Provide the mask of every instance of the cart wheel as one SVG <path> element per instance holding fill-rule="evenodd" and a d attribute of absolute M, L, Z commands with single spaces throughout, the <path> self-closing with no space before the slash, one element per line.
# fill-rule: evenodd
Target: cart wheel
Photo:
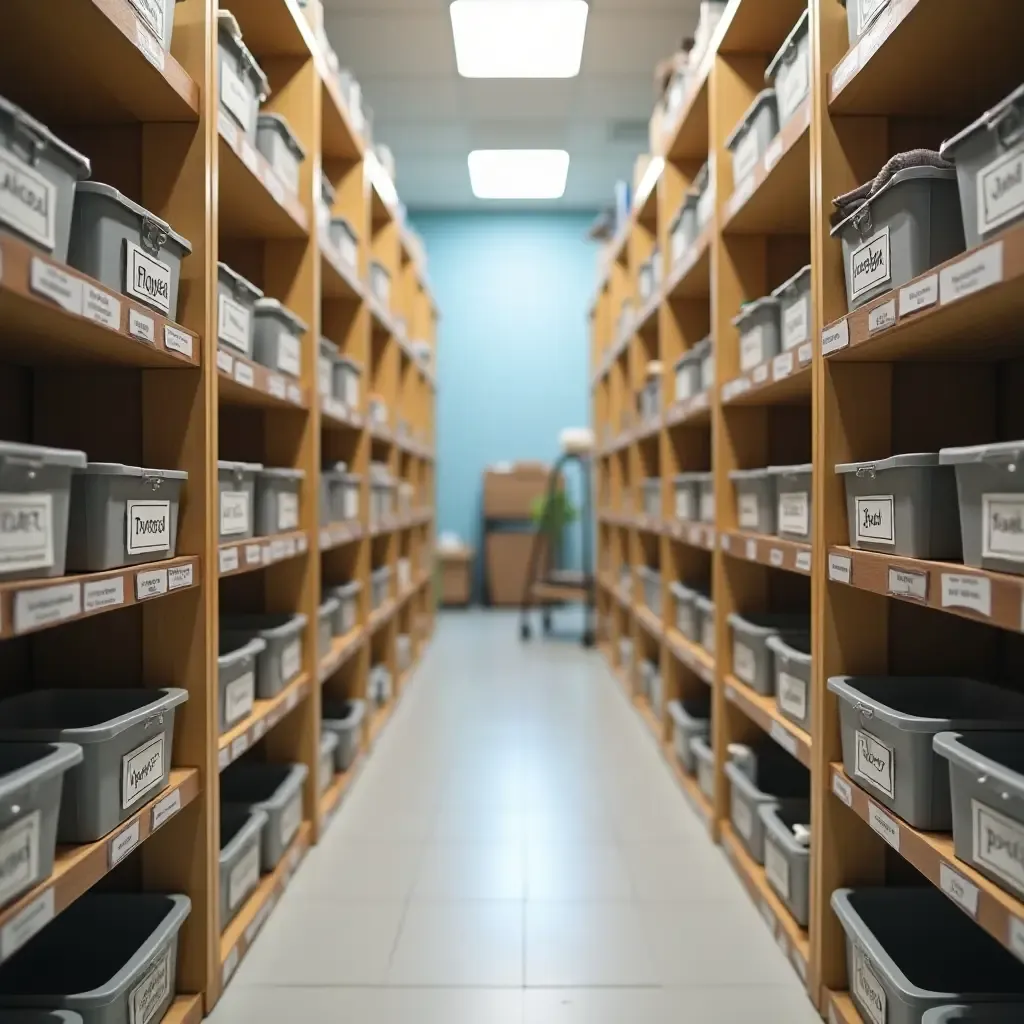
<path fill-rule="evenodd" d="M 527 641 L 531 639 L 531 630 L 528 622 L 524 621 L 520 625 L 520 640 Z"/>
<path fill-rule="evenodd" d="M 552 618 L 549 611 L 545 611 L 542 616 L 543 629 L 546 636 L 551 634 L 552 627 Z"/>
<path fill-rule="evenodd" d="M 582 642 L 583 647 L 589 649 L 594 647 L 595 643 L 595 638 L 593 632 L 588 630 L 583 633 Z"/>

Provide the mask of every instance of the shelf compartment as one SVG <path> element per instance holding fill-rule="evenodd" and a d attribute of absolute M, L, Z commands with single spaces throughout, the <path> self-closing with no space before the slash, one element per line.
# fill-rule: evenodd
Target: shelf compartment
<path fill-rule="evenodd" d="M 733 557 L 771 567 L 810 576 L 812 564 L 812 546 L 810 542 L 791 541 L 773 536 L 755 534 L 737 530 L 730 530 L 722 533 L 720 537 L 720 545 L 723 551 Z"/>
<path fill-rule="evenodd" d="M 298 705 L 309 694 L 310 682 L 308 673 L 302 673 L 282 690 L 276 697 L 266 700 L 256 700 L 252 712 L 238 724 L 218 737 L 218 767 L 220 772 L 240 757 Z"/>
<path fill-rule="evenodd" d="M 326 237 L 321 233 L 319 244 L 321 256 L 321 293 L 323 298 L 343 298 L 361 302 L 365 296 L 365 287 L 358 277 L 356 270 L 343 259 Z"/>
<path fill-rule="evenodd" d="M 322 154 L 324 158 L 349 160 L 354 162 L 362 158 L 364 147 L 363 141 L 353 127 L 350 114 L 343 100 L 334 76 L 318 52 L 317 63 L 322 85 Z"/>
<path fill-rule="evenodd" d="M 344 796 L 353 783 L 362 767 L 364 755 L 361 745 L 360 750 L 353 764 L 346 772 L 336 774 L 330 785 L 320 798 L 321 833 L 334 816 L 340 807 Z"/>
<path fill-rule="evenodd" d="M 312 28 L 306 20 L 298 6 L 297 0 L 248 0 L 241 4 L 235 4 L 240 9 L 237 18 L 245 43 L 249 50 L 259 58 L 274 57 L 290 57 L 307 58 L 312 54 L 319 52 L 319 45 L 314 37 Z"/>
<path fill-rule="evenodd" d="M 646 697 L 637 695 L 633 699 L 634 706 L 641 720 L 652 735 L 659 748 L 663 741 L 663 726 L 657 714 Z"/>
<path fill-rule="evenodd" d="M 221 401 L 227 405 L 257 406 L 267 408 L 308 409 L 307 391 L 303 386 L 243 356 L 229 352 L 225 349 L 217 349 L 217 362 L 219 393 Z"/>
<path fill-rule="evenodd" d="M 370 719 L 367 732 L 369 745 L 372 746 L 377 740 L 390 719 L 395 706 L 395 700 L 393 699 L 385 705 L 377 708 L 371 712 Z"/>
<path fill-rule="evenodd" d="M 117 569 L 50 579 L 29 580 L 0 583 L 0 640 L 29 633 L 126 607 L 189 589 L 198 585 L 200 568 L 199 556 L 180 556 L 175 558 Z"/>
<path fill-rule="evenodd" d="M 733 831 L 729 821 L 721 822 L 721 841 L 727 857 L 743 883 L 750 897 L 757 907 L 779 948 L 789 960 L 806 989 L 808 982 L 808 964 L 810 949 L 808 933 L 798 925 L 768 883 L 764 868 L 756 864 Z"/>
<path fill-rule="evenodd" d="M 397 601 L 393 599 L 389 599 L 383 606 L 370 615 L 369 624 L 368 628 L 370 633 L 374 633 L 394 616 L 398 607 Z"/>
<path fill-rule="evenodd" d="M 658 745 L 660 749 L 682 790 L 684 797 L 710 830 L 713 818 L 711 805 L 701 790 L 695 778 L 688 775 L 684 772 L 679 764 L 675 754 L 673 742 L 669 740 Z"/>
<path fill-rule="evenodd" d="M 831 793 L 871 827 L 892 848 L 944 893 L 981 927 L 1007 949 L 1019 956 L 1024 938 L 1024 903 L 1008 893 L 955 857 L 952 835 L 918 831 L 905 823 L 890 810 L 877 803 L 848 776 L 840 763 L 832 763 L 829 768 Z"/>
<path fill-rule="evenodd" d="M 362 627 L 358 626 L 344 636 L 334 639 L 331 651 L 320 660 L 318 676 L 321 683 L 340 669 L 356 652 L 363 644 L 365 640 L 365 634 Z"/>
<path fill-rule="evenodd" d="M 307 531 L 299 530 L 237 542 L 229 542 L 219 545 L 219 574 L 221 578 L 251 572 L 306 553 L 310 544 Z"/>
<path fill-rule="evenodd" d="M 643 627 L 654 637 L 658 639 L 662 638 L 664 634 L 664 626 L 660 618 L 649 608 L 645 605 L 638 605 L 636 609 L 637 617 Z"/>
<path fill-rule="evenodd" d="M 825 999 L 828 1012 L 828 1024 L 863 1024 L 862 1019 L 853 1002 L 848 992 L 841 992 L 827 991 Z"/>
<path fill-rule="evenodd" d="M 1024 225 L 1015 225 L 993 239 L 926 272 L 900 288 L 887 293 L 863 307 L 826 326 L 821 333 L 821 352 L 828 359 L 874 361 L 947 358 L 964 359 L 991 359 L 1019 351 L 1019 327 L 1024 317 Z"/>
<path fill-rule="evenodd" d="M 57 848 L 53 871 L 48 878 L 0 912 L 1 960 L 9 957 L 44 925 L 104 878 L 116 864 L 145 841 L 164 824 L 195 799 L 200 790 L 200 772 L 195 768 L 171 769 L 168 786 L 105 837 L 95 842 L 76 846 L 61 846 Z"/>
<path fill-rule="evenodd" d="M 961 564 L 910 558 L 860 550 L 845 546 L 830 546 L 828 555 L 827 570 L 829 580 L 888 597 L 892 597 L 1016 632 L 1023 631 L 1022 608 L 1024 604 L 1024 577 L 967 567 Z"/>
<path fill-rule="evenodd" d="M 715 666 L 715 661 L 714 657 L 697 644 L 689 640 L 678 630 L 670 626 L 666 631 L 668 646 L 671 652 L 709 686 L 714 686 Z"/>
<path fill-rule="evenodd" d="M 199 366 L 201 345 L 198 336 L 143 305 L 58 262 L 49 259 L 15 237 L 0 230 L 0 350 L 20 363 L 109 364 L 118 366 L 167 368 Z"/>
<path fill-rule="evenodd" d="M 667 144 L 665 148 L 668 157 L 674 160 L 706 160 L 708 153 L 709 121 L 709 96 L 708 75 L 713 58 L 710 48 L 698 72 L 698 77 L 690 87 L 682 108 L 674 124 L 668 127 L 664 134 Z"/>
<path fill-rule="evenodd" d="M 686 520 L 677 519 L 666 522 L 663 526 L 663 534 L 690 546 L 714 552 L 716 544 L 716 530 L 714 526 L 704 523 L 697 523 Z"/>
<path fill-rule="evenodd" d="M 771 360 L 763 363 L 747 373 L 723 384 L 721 388 L 721 401 L 724 406 L 785 404 L 805 402 L 810 399 L 812 381 L 811 364 L 813 353 L 811 343 L 806 343 L 798 349 L 783 353 Z"/>
<path fill-rule="evenodd" d="M 663 297 L 669 299 L 689 299 L 704 298 L 710 296 L 711 266 L 710 254 L 712 242 L 715 236 L 714 223 L 707 226 L 690 247 L 685 256 L 670 271 L 663 289 Z"/>
<path fill-rule="evenodd" d="M 811 769 L 811 736 L 801 728 L 785 718 L 777 708 L 774 696 L 765 696 L 757 693 L 733 676 L 727 675 L 725 687 L 725 699 L 737 707 L 777 743 L 806 767 Z"/>
<path fill-rule="evenodd" d="M 199 1024 L 203 1017 L 202 997 L 198 994 L 190 995 L 182 995 L 178 994 L 163 1016 L 161 1024 Z"/>
<path fill-rule="evenodd" d="M 319 550 L 323 552 L 337 548 L 360 539 L 364 534 L 365 530 L 361 522 L 353 521 L 342 523 L 335 523 L 320 529 L 319 534 Z"/>

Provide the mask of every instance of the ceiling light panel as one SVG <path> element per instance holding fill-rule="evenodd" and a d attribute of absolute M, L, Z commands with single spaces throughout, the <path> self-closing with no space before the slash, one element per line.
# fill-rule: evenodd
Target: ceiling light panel
<path fill-rule="evenodd" d="M 548 200 L 561 198 L 565 191 L 570 155 L 564 150 L 536 150 L 475 150 L 469 154 L 468 162 L 471 185 L 475 196 L 482 199 L 521 200 Z"/>

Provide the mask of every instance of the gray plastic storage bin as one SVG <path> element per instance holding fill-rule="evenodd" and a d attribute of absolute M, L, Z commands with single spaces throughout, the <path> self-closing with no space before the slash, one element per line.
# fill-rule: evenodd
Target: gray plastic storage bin
<path fill-rule="evenodd" d="M 381 708 L 390 701 L 392 694 L 392 675 L 386 664 L 380 663 L 371 666 L 368 679 L 367 690 L 367 697 L 370 704 Z"/>
<path fill-rule="evenodd" d="M 769 295 L 745 304 L 731 322 L 739 331 L 738 346 L 740 371 L 745 373 L 772 359 L 778 354 L 780 346 L 780 301 Z"/>
<path fill-rule="evenodd" d="M 270 90 L 268 80 L 244 42 L 236 19 L 226 10 L 219 10 L 218 15 L 219 107 L 222 114 L 227 114 L 248 137 L 255 139 L 258 112 L 260 105 L 269 96 Z"/>
<path fill-rule="evenodd" d="M 696 643 L 700 643 L 700 617 L 694 605 L 694 601 L 697 591 L 679 581 L 673 581 L 668 585 L 675 603 L 675 617 L 676 627 L 687 640 Z"/>
<path fill-rule="evenodd" d="M 811 729 L 812 696 L 811 677 L 811 651 L 809 634 L 785 633 L 768 636 L 766 643 L 773 660 L 774 689 L 778 710 L 787 718 L 807 731 Z"/>
<path fill-rule="evenodd" d="M 772 291 L 771 296 L 779 301 L 780 350 L 784 352 L 791 351 L 810 340 L 811 313 L 810 308 L 811 266 L 808 264 Z"/>
<path fill-rule="evenodd" d="M 933 1008 L 925 1012 L 921 1020 L 921 1024 L 1018 1024 L 1021 1018 L 1022 1007 L 1018 1004 L 990 1003 L 991 1004 L 962 1005 L 950 1005 Z"/>
<path fill-rule="evenodd" d="M 723 767 L 730 783 L 730 819 L 745 848 L 759 865 L 763 865 L 765 828 L 758 811 L 761 806 L 774 804 L 784 799 L 809 799 L 810 774 L 803 766 L 780 747 L 766 744 L 756 748 L 756 764 L 737 764 L 732 755 Z"/>
<path fill-rule="evenodd" d="M 330 179 L 321 171 L 320 178 L 320 188 L 317 215 L 318 226 L 321 231 L 329 231 L 330 223 L 336 195 L 336 191 Z"/>
<path fill-rule="evenodd" d="M 805 541 L 810 540 L 812 519 L 812 463 L 783 466 L 770 466 L 767 471 L 774 480 L 773 488 L 776 500 L 775 518 L 775 533 L 781 538 Z"/>
<path fill-rule="evenodd" d="M 645 515 L 651 518 L 660 519 L 661 515 L 661 478 L 647 478 L 642 481 L 641 486 L 643 497 L 643 510 Z"/>
<path fill-rule="evenodd" d="M 303 632 L 308 620 L 303 613 L 271 613 L 221 616 L 221 643 L 245 643 L 253 637 L 261 637 L 266 643 L 266 648 L 258 655 L 256 674 L 256 694 L 259 699 L 269 699 L 275 696 L 303 670 Z"/>
<path fill-rule="evenodd" d="M 256 696 L 256 683 L 258 658 L 266 650 L 266 643 L 261 637 L 253 637 L 243 642 L 235 635 L 225 635 L 220 638 L 220 652 L 218 658 L 219 724 L 221 734 L 249 715 L 253 709 Z"/>
<path fill-rule="evenodd" d="M 335 752 L 335 763 L 337 771 L 343 773 L 350 769 L 358 756 L 361 744 L 361 729 L 366 711 L 366 702 L 362 700 L 337 700 L 324 695 L 322 728 L 338 736 L 338 745 Z"/>
<path fill-rule="evenodd" d="M 0 207 L 0 226 L 61 262 L 66 262 L 76 182 L 89 177 L 91 168 L 89 160 L 55 136 L 47 127 L 10 101 L 0 95 L 0 179 L 9 175 L 26 187 L 4 190 L 5 201 Z"/>
<path fill-rule="evenodd" d="M 715 770 L 713 749 L 710 740 L 710 733 L 707 737 L 698 734 L 690 738 L 690 749 L 693 756 L 699 788 L 707 800 L 714 801 L 715 797 Z"/>
<path fill-rule="evenodd" d="M 160 43 L 162 49 L 166 52 L 170 51 L 173 33 L 175 5 L 182 0 L 133 0 L 132 5 L 141 20 L 151 31 Z"/>
<path fill-rule="evenodd" d="M 175 557 L 181 491 L 188 476 L 186 471 L 142 468 L 115 463 L 89 463 L 86 467 L 73 473 L 71 483 L 71 503 L 67 549 L 67 568 L 72 571 L 95 572 Z"/>
<path fill-rule="evenodd" d="M 263 297 L 263 291 L 222 262 L 218 262 L 218 341 L 230 346 L 251 359 L 253 352 L 253 322 L 256 301 Z"/>
<path fill-rule="evenodd" d="M 376 261 L 371 261 L 369 265 L 369 282 L 371 294 L 386 308 L 390 305 L 391 274 L 383 265 Z"/>
<path fill-rule="evenodd" d="M 955 856 L 1018 897 L 1024 895 L 1024 864 L 1019 853 L 1024 847 L 1024 745 L 1021 732 L 996 731 L 992 732 L 941 732 L 934 737 L 933 746 L 936 753 L 948 761 Z"/>
<path fill-rule="evenodd" d="M 694 609 L 699 617 L 699 643 L 708 654 L 715 655 L 715 606 L 711 597 L 698 591 L 693 598 Z"/>
<path fill-rule="evenodd" d="M 4 1024 L 82 1024 L 82 1017 L 78 1014 L 70 1011 L 54 1010 L 4 1010 L 2 1020 Z"/>
<path fill-rule="evenodd" d="M 301 469 L 264 467 L 257 473 L 255 495 L 256 521 L 256 533 L 261 536 L 297 530 L 300 526 L 300 493 L 305 471 Z"/>
<path fill-rule="evenodd" d="M 112 893 L 93 890 L 82 895 L 0 967 L 0 1008 L 66 1009 L 81 1015 L 82 1024 L 118 1024 L 160 1021 L 176 996 L 176 974 L 179 930 L 192 909 L 188 896 L 153 893 Z"/>
<path fill-rule="evenodd" d="M 72 471 L 84 468 L 87 461 L 85 452 L 0 441 L 0 577 L 1 581 L 58 577 L 65 574 Z"/>
<path fill-rule="evenodd" d="M 322 335 L 319 340 L 318 351 L 318 392 L 322 398 L 332 398 L 340 399 L 334 388 L 335 366 L 339 357 L 339 351 L 338 346 Z"/>
<path fill-rule="evenodd" d="M 708 336 L 703 339 L 691 350 L 694 356 L 700 363 L 700 389 L 701 393 L 707 392 L 714 387 L 716 376 L 716 361 L 712 337 Z"/>
<path fill-rule="evenodd" d="M 358 411 L 361 407 L 361 389 L 362 367 L 358 362 L 345 356 L 340 356 L 335 366 L 334 390 L 336 395 L 346 406 L 351 411 Z"/>
<path fill-rule="evenodd" d="M 256 148 L 265 158 L 282 182 L 286 190 L 294 196 L 298 195 L 300 184 L 300 168 L 305 159 L 305 150 L 287 121 L 282 115 L 274 113 L 260 113 L 257 118 Z"/>
<path fill-rule="evenodd" d="M 642 564 L 637 566 L 637 574 L 640 578 L 644 593 L 644 600 L 649 609 L 657 615 L 661 615 L 661 575 L 659 571 Z"/>
<path fill-rule="evenodd" d="M 1024 149 L 1020 146 L 1024 136 L 1024 86 L 1023 84 L 961 132 L 942 144 L 940 155 L 955 162 L 966 245 L 971 248 L 1024 218 Z"/>
<path fill-rule="evenodd" d="M 952 825 L 949 770 L 933 748 L 933 736 L 942 731 L 994 731 L 1016 727 L 1024 730 L 1024 695 L 972 679 L 948 677 L 840 676 L 829 678 L 827 688 L 838 696 L 844 769 L 850 777 L 911 826 L 930 831 L 949 831 Z"/>
<path fill-rule="evenodd" d="M 671 222 L 669 230 L 670 236 L 670 249 L 672 265 L 678 263 L 684 256 L 697 237 L 697 195 L 689 191 L 684 197 L 682 205 Z"/>
<path fill-rule="evenodd" d="M 302 373 L 302 339 L 307 330 L 307 325 L 295 314 L 276 299 L 263 297 L 255 302 L 254 325 L 254 358 L 261 365 L 298 380 Z"/>
<path fill-rule="evenodd" d="M 806 929 L 809 921 L 809 882 L 810 848 L 795 837 L 793 830 L 794 825 L 810 826 L 810 802 L 804 799 L 787 799 L 758 806 L 758 813 L 764 833 L 764 861 L 766 877 L 771 887 L 781 899 L 798 925 Z"/>
<path fill-rule="evenodd" d="M 779 130 L 779 122 L 775 89 L 765 89 L 757 95 L 739 122 L 726 140 L 725 146 L 731 152 L 733 185 L 734 192 L 755 171 L 769 145 Z"/>
<path fill-rule="evenodd" d="M 693 738 L 699 736 L 706 739 L 710 736 L 711 714 L 711 706 L 709 697 L 700 700 L 696 699 L 673 700 L 668 703 L 667 709 L 673 724 L 673 736 L 675 753 L 680 766 L 690 775 L 694 774 L 697 766 L 691 744 Z"/>
<path fill-rule="evenodd" d="M 96 841 L 110 832 L 168 784 L 173 744 L 175 708 L 189 698 L 186 690 L 177 688 L 147 689 L 81 689 L 37 689 L 0 701 L 0 742 L 75 743 L 82 748 L 84 758 L 65 773 L 57 836 L 59 843 L 83 843 Z"/>
<path fill-rule="evenodd" d="M 337 733 L 324 729 L 321 734 L 318 763 L 318 793 L 322 796 L 332 783 L 335 772 L 336 753 L 339 742 Z"/>
<path fill-rule="evenodd" d="M 959 560 L 962 552 L 955 475 L 952 466 L 940 466 L 938 453 L 918 453 L 898 455 L 872 462 L 856 462 L 836 465 L 835 472 L 844 475 L 848 515 L 849 543 L 853 547 L 918 558 L 949 560 Z"/>
<path fill-rule="evenodd" d="M 776 94 L 779 126 L 784 126 L 809 95 L 810 71 L 809 12 L 806 7 L 765 72 L 765 82 L 773 85 Z"/>
<path fill-rule="evenodd" d="M 333 466 L 324 467 L 321 472 L 319 501 L 320 507 L 320 526 L 326 526 L 344 520 L 345 472 L 347 468 L 346 463 L 337 463 Z"/>
<path fill-rule="evenodd" d="M 358 600 L 362 585 L 359 580 L 353 580 L 348 583 L 330 588 L 330 593 L 339 600 L 339 611 L 338 622 L 340 631 L 337 635 L 345 635 L 355 628 L 358 617 Z"/>
<path fill-rule="evenodd" d="M 228 766 L 220 776 L 220 790 L 222 807 L 233 804 L 264 811 L 268 817 L 261 834 L 260 853 L 261 870 L 265 873 L 275 869 L 298 831 L 303 819 L 303 784 L 308 773 L 306 765 L 265 763 L 243 759 Z"/>
<path fill-rule="evenodd" d="M 829 902 L 845 933 L 850 995 L 865 1021 L 882 1021 L 886 1024 L 920 1024 L 925 1010 L 951 1003 L 988 1003 L 1012 1001 L 1018 1003 L 1017 1021 L 1024 1016 L 1024 966 L 937 888 L 927 885 L 916 887 L 871 887 L 834 890 Z"/>
<path fill-rule="evenodd" d="M 939 456 L 940 465 L 954 467 L 958 497 L 963 561 L 965 565 L 1024 575 L 1024 483 L 1019 472 L 1024 451 L 1024 440 L 941 450 Z"/>
<path fill-rule="evenodd" d="M 847 12 L 848 38 L 851 46 L 864 34 L 878 16 L 890 6 L 890 0 L 844 0 Z"/>
<path fill-rule="evenodd" d="M 359 502 L 362 476 L 358 474 L 346 472 L 342 474 L 340 484 L 341 510 L 341 520 L 346 521 L 358 520 L 359 516 Z"/>
<path fill-rule="evenodd" d="M 715 524 L 715 502 L 713 473 L 708 471 L 692 474 L 698 485 L 698 517 L 701 522 L 709 524 Z"/>
<path fill-rule="evenodd" d="M 710 156 L 707 162 L 701 166 L 689 190 L 697 195 L 697 230 L 699 234 L 710 221 L 714 213 L 715 189 L 711 173 L 711 163 L 715 157 Z"/>
<path fill-rule="evenodd" d="M 318 607 L 318 656 L 322 659 L 331 653 L 334 631 L 335 620 L 340 610 L 340 601 L 335 597 L 325 597 Z"/>
<path fill-rule="evenodd" d="M 700 364 L 691 351 L 686 353 L 674 364 L 674 379 L 675 383 L 674 396 L 674 401 L 686 401 L 694 397 L 701 392 Z"/>
<path fill-rule="evenodd" d="M 26 743 L 0 743 L 0 848 L 7 853 L 0 861 L 0 908 L 4 907 L 50 875 L 53 867 L 64 774 L 83 760 L 82 748 L 72 743 Z"/>
<path fill-rule="evenodd" d="M 704 475 L 691 472 L 676 475 L 673 479 L 675 518 L 695 522 L 700 519 L 700 482 Z"/>
<path fill-rule="evenodd" d="M 224 541 L 238 541 L 253 538 L 255 529 L 255 497 L 256 475 L 263 470 L 262 464 L 222 460 L 218 460 L 219 517 L 219 540 Z"/>
<path fill-rule="evenodd" d="M 177 319 L 181 260 L 192 252 L 190 243 L 166 223 L 110 185 L 91 181 L 78 181 L 76 188 L 67 261 L 69 265 L 93 278 L 109 288 L 149 306 L 173 321 Z"/>
<path fill-rule="evenodd" d="M 761 534 L 771 534 L 775 532 L 776 510 L 775 479 L 767 468 L 731 470 L 729 476 L 734 488 L 736 503 L 738 525 L 741 529 Z"/>
<path fill-rule="evenodd" d="M 639 671 L 641 690 L 642 694 L 647 698 L 649 702 L 653 702 L 653 694 L 655 687 L 654 678 L 658 671 L 657 665 L 652 661 L 645 658 L 640 662 Z"/>
<path fill-rule="evenodd" d="M 407 633 L 401 633 L 396 636 L 395 640 L 396 660 L 399 673 L 403 673 L 411 667 L 412 659 L 412 637 Z"/>
<path fill-rule="evenodd" d="M 627 671 L 632 668 L 634 648 L 632 640 L 627 637 L 621 637 L 619 641 L 619 656 L 623 666 Z"/>
<path fill-rule="evenodd" d="M 954 169 L 927 167 L 910 167 L 899 171 L 860 207 L 831 229 L 831 236 L 841 239 L 849 309 L 854 310 L 880 295 L 904 284 L 964 250 L 964 234 Z"/>
<path fill-rule="evenodd" d="M 733 611 L 727 618 L 732 631 L 732 667 L 735 677 L 762 695 L 773 695 L 775 685 L 772 654 L 767 645 L 768 638 L 780 634 L 788 638 L 791 634 L 802 640 L 809 631 L 810 621 L 807 613 L 767 613 L 742 615 Z"/>
<path fill-rule="evenodd" d="M 268 820 L 267 814 L 259 808 L 224 803 L 220 808 L 219 895 L 219 930 L 223 932 L 259 885 L 261 874 L 261 837 Z"/>
<path fill-rule="evenodd" d="M 330 217 L 329 230 L 329 237 L 343 261 L 355 269 L 358 265 L 358 236 L 350 222 L 347 218 L 336 215 Z"/>
<path fill-rule="evenodd" d="M 371 571 L 371 604 L 374 611 L 378 610 L 387 602 L 390 592 L 391 570 L 390 566 L 384 566 Z"/>

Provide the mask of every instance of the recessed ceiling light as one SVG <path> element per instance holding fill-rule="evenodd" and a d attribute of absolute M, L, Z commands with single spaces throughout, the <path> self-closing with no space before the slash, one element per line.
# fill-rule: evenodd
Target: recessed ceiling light
<path fill-rule="evenodd" d="M 454 0 L 450 7 L 458 70 L 462 76 L 472 78 L 570 78 L 579 75 L 589 6 L 584 0 Z"/>
<path fill-rule="evenodd" d="M 469 154 L 468 161 L 471 184 L 475 197 L 483 199 L 558 199 L 564 194 L 570 155 L 564 150 L 475 150 Z"/>

